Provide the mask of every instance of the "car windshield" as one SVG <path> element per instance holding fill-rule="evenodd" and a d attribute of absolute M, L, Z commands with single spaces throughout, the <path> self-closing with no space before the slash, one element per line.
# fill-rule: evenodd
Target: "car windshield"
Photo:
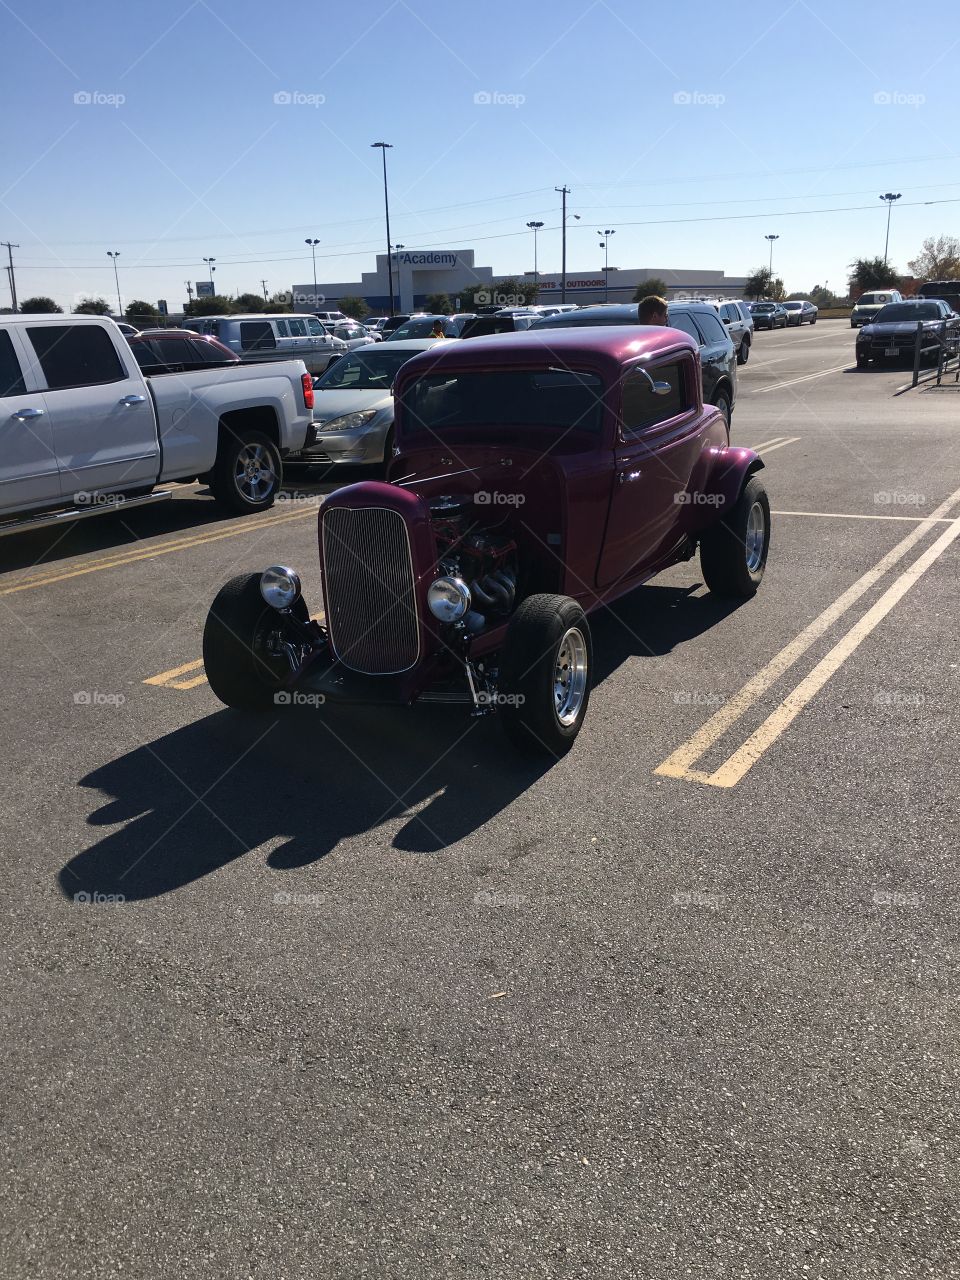
<path fill-rule="evenodd" d="M 762 313 L 771 312 L 775 309 L 774 304 L 755 303 L 751 305 L 751 311 Z"/>
<path fill-rule="evenodd" d="M 425 374 L 408 387 L 403 400 L 405 432 L 410 433 L 442 433 L 450 429 L 524 425 L 543 427 L 562 433 L 573 429 L 595 433 L 600 431 L 602 411 L 602 383 L 598 375 L 559 368 L 548 369 Z"/>
<path fill-rule="evenodd" d="M 416 353 L 408 350 L 391 351 L 380 344 L 373 344 L 374 348 L 364 347 L 337 360 L 314 384 L 317 390 L 351 389 L 358 390 L 388 390 L 392 384 L 400 367 Z"/>
<path fill-rule="evenodd" d="M 937 320 L 941 318 L 941 312 L 939 307 L 932 303 L 918 304 L 900 304 L 896 303 L 883 306 L 875 317 L 873 323 L 886 323 L 928 320 Z"/>
<path fill-rule="evenodd" d="M 405 339 L 417 339 L 431 336 L 437 317 L 418 317 L 410 320 L 392 331 L 389 341 L 397 341 Z M 444 323 L 444 333 L 452 330 L 452 326 Z"/>
<path fill-rule="evenodd" d="M 801 310 L 803 306 L 803 302 L 787 302 L 783 304 L 786 310 Z"/>

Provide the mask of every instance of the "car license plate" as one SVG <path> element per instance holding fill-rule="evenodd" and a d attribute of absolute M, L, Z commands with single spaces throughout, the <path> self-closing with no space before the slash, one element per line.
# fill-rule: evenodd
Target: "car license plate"
<path fill-rule="evenodd" d="M 885 349 L 884 354 L 885 356 L 890 357 L 897 356 L 899 353 L 898 348 L 894 347 L 889 347 Z"/>

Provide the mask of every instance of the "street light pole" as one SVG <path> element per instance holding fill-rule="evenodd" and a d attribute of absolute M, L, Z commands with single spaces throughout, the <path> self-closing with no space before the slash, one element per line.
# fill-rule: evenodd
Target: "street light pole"
<path fill-rule="evenodd" d="M 770 245 L 769 262 L 769 267 L 768 269 L 772 279 L 772 258 L 774 241 L 780 238 L 779 235 L 766 235 L 765 237 L 768 241 Z"/>
<path fill-rule="evenodd" d="M 544 225 L 544 221 L 530 221 L 525 225 L 534 232 L 534 270 L 535 282 L 539 284 L 538 262 L 537 255 L 537 233 Z"/>
<path fill-rule="evenodd" d="M 888 257 L 890 226 L 890 219 L 893 205 L 895 201 L 901 198 L 901 193 L 886 192 L 878 197 L 886 203 L 888 212 L 886 230 L 885 248 L 884 257 L 884 266 L 888 266 Z"/>
<path fill-rule="evenodd" d="M 304 242 L 311 247 L 313 266 L 313 307 L 317 308 L 317 285 L 316 268 L 315 249 L 316 245 L 320 243 L 319 239 L 313 239 L 307 238 Z"/>
<path fill-rule="evenodd" d="M 122 317 L 122 305 L 119 285 L 117 259 L 120 256 L 119 251 L 107 251 L 107 255 L 112 259 L 115 275 L 115 281 L 117 294 L 118 308 L 118 317 Z"/>
<path fill-rule="evenodd" d="M 398 243 L 392 246 L 397 258 L 397 270 L 396 275 L 398 300 L 402 310 L 402 287 L 400 277 L 400 265 L 399 254 L 406 247 L 402 244 Z"/>
<path fill-rule="evenodd" d="M 555 191 L 562 195 L 562 257 L 561 280 L 561 303 L 566 302 L 566 234 L 567 212 L 567 196 L 571 192 L 565 185 L 561 188 L 555 188 Z"/>
<path fill-rule="evenodd" d="M 603 231 L 598 231 L 598 235 L 602 237 L 600 246 L 604 251 L 604 301 L 608 302 L 608 247 L 609 237 L 615 233 L 615 229 L 606 229 Z"/>
<path fill-rule="evenodd" d="M 214 257 L 204 257 L 203 260 L 208 267 L 210 285 L 213 285 L 213 273 L 215 269 L 214 264 L 216 260 Z"/>
<path fill-rule="evenodd" d="M 386 160 L 386 150 L 391 149 L 394 145 L 381 141 L 370 145 L 374 148 L 380 148 L 382 153 L 386 229 L 387 251 L 387 257 L 390 299 L 389 308 L 389 313 L 391 317 L 395 314 L 393 274 L 391 254 L 391 238 L 389 218 L 389 207 Z"/>

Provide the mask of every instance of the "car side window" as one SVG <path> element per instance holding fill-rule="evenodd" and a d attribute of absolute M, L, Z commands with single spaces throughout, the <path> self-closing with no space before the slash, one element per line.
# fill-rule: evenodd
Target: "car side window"
<path fill-rule="evenodd" d="M 668 315 L 669 326 L 687 334 L 694 339 L 698 346 L 702 345 L 703 340 L 699 331 L 693 321 L 689 313 L 685 312 L 678 312 Z"/>
<path fill-rule="evenodd" d="M 325 331 L 319 320 L 310 317 L 306 322 L 310 336 L 317 337 L 325 335 Z"/>
<path fill-rule="evenodd" d="M 91 385 L 97 385 L 126 380 L 127 374 L 109 334 L 102 328 L 89 325 L 47 325 L 28 328 L 28 334 L 41 366 L 48 388 L 52 390 Z"/>
<path fill-rule="evenodd" d="M 0 329 L 0 397 L 26 394 L 26 390 L 19 361 L 13 346 L 12 340 L 8 332 Z"/>
<path fill-rule="evenodd" d="M 240 324 L 240 335 L 241 347 L 245 350 L 266 350 L 275 349 L 277 344 L 272 326 L 269 321 L 247 321 Z"/>
<path fill-rule="evenodd" d="M 697 323 L 702 330 L 707 341 L 712 342 L 723 341 L 728 337 L 725 328 L 715 314 L 707 312 L 697 314 Z"/>
<path fill-rule="evenodd" d="M 643 373 L 636 369 L 628 372 L 622 383 L 622 422 L 625 435 L 642 431 L 683 413 L 688 407 L 684 376 L 684 362 L 677 361 L 661 366 L 649 368 L 648 372 L 655 381 L 664 381 L 670 384 L 670 393 L 662 395 L 655 394 Z"/>
<path fill-rule="evenodd" d="M 307 337 L 306 323 L 302 320 L 292 319 L 287 322 L 288 324 L 291 337 Z"/>
<path fill-rule="evenodd" d="M 276 323 L 277 334 L 281 337 L 285 338 L 290 336 L 288 328 L 287 322 L 283 320 L 277 320 Z"/>

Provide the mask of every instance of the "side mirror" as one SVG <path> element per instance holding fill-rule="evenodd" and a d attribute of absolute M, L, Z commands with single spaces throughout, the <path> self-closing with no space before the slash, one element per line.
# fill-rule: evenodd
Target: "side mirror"
<path fill-rule="evenodd" d="M 732 319 L 728 317 L 727 318 L 723 318 L 723 323 L 728 326 L 732 324 Z"/>
<path fill-rule="evenodd" d="M 653 394 L 659 396 L 664 396 L 670 394 L 672 390 L 672 385 L 666 381 L 653 381 L 651 388 Z"/>

